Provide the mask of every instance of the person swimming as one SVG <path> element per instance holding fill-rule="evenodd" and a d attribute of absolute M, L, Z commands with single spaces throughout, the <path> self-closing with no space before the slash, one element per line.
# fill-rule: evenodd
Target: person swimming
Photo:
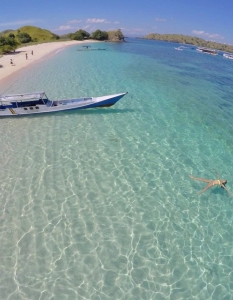
<path fill-rule="evenodd" d="M 215 169 L 216 174 L 218 178 L 219 179 L 213 180 L 211 180 L 203 178 L 198 178 L 191 175 L 188 176 L 191 178 L 191 179 L 200 181 L 208 183 L 206 187 L 198 193 L 200 195 L 201 194 L 210 188 L 216 185 L 219 186 L 224 189 L 232 196 L 232 195 L 225 186 L 227 184 L 227 180 L 223 179 L 222 181 L 219 176 L 219 175 Z"/>

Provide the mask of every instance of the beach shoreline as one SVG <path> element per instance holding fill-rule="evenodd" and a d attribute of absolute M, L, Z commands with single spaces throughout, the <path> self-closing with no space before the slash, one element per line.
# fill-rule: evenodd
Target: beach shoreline
<path fill-rule="evenodd" d="M 0 67 L 0 85 L 6 81 L 10 80 L 11 77 L 16 74 L 23 69 L 29 66 L 31 67 L 33 64 L 43 58 L 67 47 L 75 45 L 79 45 L 87 43 L 91 43 L 98 42 L 93 40 L 77 41 L 64 41 L 44 43 L 35 45 L 26 46 L 18 48 L 15 52 L 9 54 L 3 55 L 0 59 L 0 65 L 3 67 Z"/>

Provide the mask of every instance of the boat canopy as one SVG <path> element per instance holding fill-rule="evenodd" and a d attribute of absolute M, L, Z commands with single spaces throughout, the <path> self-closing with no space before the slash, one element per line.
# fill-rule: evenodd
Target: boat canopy
<path fill-rule="evenodd" d="M 39 100 L 44 98 L 45 96 L 47 99 L 45 92 L 36 92 L 34 93 L 26 93 L 22 94 L 0 95 L 0 101 L 3 102 L 17 102 L 26 101 Z"/>

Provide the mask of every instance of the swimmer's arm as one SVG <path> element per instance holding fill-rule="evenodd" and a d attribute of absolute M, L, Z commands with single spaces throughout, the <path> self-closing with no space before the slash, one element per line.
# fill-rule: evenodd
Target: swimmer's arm
<path fill-rule="evenodd" d="M 232 196 L 233 196 L 229 190 L 222 184 L 221 183 L 221 187 L 225 189 L 231 197 Z"/>
<path fill-rule="evenodd" d="M 220 177 L 218 172 L 214 169 L 215 170 L 217 179 L 220 180 Z"/>

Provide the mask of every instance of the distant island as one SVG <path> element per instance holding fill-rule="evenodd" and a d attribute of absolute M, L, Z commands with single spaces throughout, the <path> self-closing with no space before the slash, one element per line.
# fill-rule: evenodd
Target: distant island
<path fill-rule="evenodd" d="M 33 26 L 23 26 L 16 30 L 12 30 L 10 29 L 0 32 L 0 55 L 8 53 L 15 51 L 19 47 L 27 45 L 56 41 L 61 40 L 61 41 L 74 40 L 81 41 L 91 39 L 99 41 L 120 42 L 124 42 L 124 38 L 125 38 L 120 29 L 106 32 L 107 31 L 102 31 L 98 29 L 90 34 L 86 31 L 81 29 L 73 33 L 69 33 L 64 35 L 59 36 L 53 33 L 48 30 Z"/>
<path fill-rule="evenodd" d="M 176 34 L 164 34 L 152 33 L 142 38 L 145 38 L 143 39 L 158 40 L 178 43 L 185 44 L 189 44 L 194 45 L 200 47 L 206 47 L 211 49 L 220 50 L 220 51 L 233 53 L 233 46 L 225 44 L 223 44 L 215 42 L 207 41 L 203 39 L 196 37 L 186 35 Z"/>

